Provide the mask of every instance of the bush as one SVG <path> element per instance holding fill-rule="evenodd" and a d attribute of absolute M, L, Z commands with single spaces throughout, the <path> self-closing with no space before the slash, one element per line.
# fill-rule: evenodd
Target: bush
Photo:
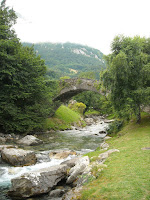
<path fill-rule="evenodd" d="M 77 112 L 83 115 L 85 108 L 86 110 L 86 105 L 81 102 L 79 103 L 77 102 L 73 104 L 69 104 L 68 107 L 72 110 Z"/>
<path fill-rule="evenodd" d="M 124 122 L 123 120 L 117 120 L 113 122 L 109 125 L 109 127 L 107 131 L 108 135 L 113 135 L 117 133 L 122 129 Z"/>

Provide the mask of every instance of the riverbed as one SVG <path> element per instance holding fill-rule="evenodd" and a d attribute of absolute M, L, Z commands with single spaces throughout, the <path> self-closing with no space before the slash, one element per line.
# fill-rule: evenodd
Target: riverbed
<path fill-rule="evenodd" d="M 34 146 L 20 146 L 21 148 L 35 151 L 37 155 L 38 159 L 38 161 L 36 165 L 21 167 L 13 167 L 7 164 L 2 161 L 0 161 L 0 200 L 11 200 L 11 198 L 7 196 L 7 192 L 11 184 L 11 179 L 21 175 L 22 174 L 26 172 L 32 171 L 51 166 L 56 165 L 58 165 L 65 160 L 70 159 L 76 155 L 69 156 L 68 158 L 64 159 L 56 160 L 58 159 L 50 159 L 48 156 L 50 151 L 57 150 L 73 150 L 77 152 L 77 154 L 84 154 L 88 152 L 92 151 L 99 147 L 103 140 L 106 135 L 105 133 L 101 134 L 99 133 L 103 131 L 104 131 L 108 128 L 108 124 L 103 121 L 99 121 L 99 122 L 87 127 L 83 128 L 63 131 L 59 131 L 51 133 L 47 133 L 37 134 L 36 135 L 39 139 L 43 140 L 44 143 L 40 145 Z M 31 198 L 37 200 L 42 198 L 35 197 L 37 198 Z M 45 200 L 48 198 L 43 196 L 42 199 Z"/>

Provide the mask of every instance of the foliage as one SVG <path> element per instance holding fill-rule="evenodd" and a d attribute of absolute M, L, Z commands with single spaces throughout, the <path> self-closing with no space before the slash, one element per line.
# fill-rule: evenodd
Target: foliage
<path fill-rule="evenodd" d="M 51 80 L 58 80 L 61 75 L 60 73 L 56 72 L 53 70 L 51 70 L 51 69 L 47 67 L 45 78 Z"/>
<path fill-rule="evenodd" d="M 0 40 L 3 40 L 16 39 L 16 36 L 14 31 L 12 27 L 16 22 L 17 17 L 13 9 L 9 9 L 9 8 L 5 6 L 6 0 L 2 0 L 0 7 Z"/>
<path fill-rule="evenodd" d="M 41 60 L 40 56 L 37 56 L 32 47 L 23 47 L 16 36 L 14 30 L 13 32 L 12 26 L 16 20 L 16 15 L 14 11 L 5 6 L 5 1 L 2 1 L 0 8 L 0 73 L 0 130 L 7 133 L 12 132 L 27 133 L 32 131 L 41 129 L 43 121 L 48 115 L 51 111 L 52 99 L 52 93 L 49 92 L 50 88 L 48 83 L 45 78 L 46 68 L 43 60 Z"/>
<path fill-rule="evenodd" d="M 124 124 L 124 121 L 122 120 L 116 120 L 110 124 L 108 129 L 107 130 L 108 135 L 112 135 L 110 136 L 114 135 L 119 132 L 122 128 Z"/>
<path fill-rule="evenodd" d="M 59 43 L 52 44 L 54 43 L 36 43 L 38 44 L 34 44 L 34 48 L 37 53 L 40 54 L 43 59 L 44 59 L 47 66 L 51 71 L 53 74 L 56 73 L 56 79 L 59 75 L 59 77 L 64 76 L 74 77 L 78 77 L 79 74 L 83 72 L 93 72 L 94 70 L 94 75 L 95 73 L 97 79 L 99 79 L 99 73 L 101 69 L 105 68 L 105 64 L 103 58 L 103 54 L 98 50 L 82 45 L 78 44 L 66 43 L 63 44 Z M 32 46 L 32 44 L 30 43 L 23 43 L 23 45 L 28 46 Z"/>
<path fill-rule="evenodd" d="M 103 74 L 102 78 L 104 86 L 109 91 L 111 91 L 111 100 L 115 109 L 118 113 L 120 117 L 127 118 L 129 119 L 133 112 L 137 117 L 137 122 L 140 122 L 140 105 L 149 103 L 150 97 L 150 39 L 142 38 L 137 36 L 133 38 L 121 36 L 117 36 L 112 43 L 112 54 L 105 56 L 108 66 L 107 70 Z"/>
<path fill-rule="evenodd" d="M 145 147 L 149 147 L 150 120 L 150 115 L 145 115 L 142 119 L 142 123 L 137 125 L 135 121 L 130 122 L 129 124 L 124 127 L 122 131 L 117 134 L 123 136 L 119 137 L 115 137 L 107 141 L 111 149 L 119 149 L 120 153 L 111 154 L 105 163 L 107 166 L 97 178 L 86 185 L 83 188 L 80 200 L 94 200 L 119 199 L 127 200 L 135 199 L 142 200 L 143 198 L 148 200 L 150 196 L 149 195 L 149 181 L 150 177 L 149 170 L 149 150 L 141 150 Z M 88 153 L 91 161 L 95 161 L 94 157 L 98 157 L 98 155 L 103 152 L 101 150 L 97 150 L 95 153 L 93 152 Z M 97 172 L 97 168 L 95 172 Z"/>
<path fill-rule="evenodd" d="M 70 79 L 70 77 L 68 76 L 64 76 L 59 78 L 61 79 L 59 80 L 63 80 Z"/>
<path fill-rule="evenodd" d="M 77 123 L 81 120 L 81 116 L 77 113 L 67 107 L 63 105 L 61 105 L 57 110 L 55 113 L 55 115 L 53 117 L 46 119 L 45 124 L 44 126 L 45 130 L 52 130 L 50 129 L 57 130 L 64 130 L 70 128 L 72 124 L 76 122 Z"/>
<path fill-rule="evenodd" d="M 74 111 L 75 111 L 81 114 L 82 115 L 83 115 L 85 108 L 86 110 L 86 105 L 81 102 L 77 102 L 73 104 L 69 104 L 68 107 Z"/>
<path fill-rule="evenodd" d="M 92 79 L 96 79 L 96 71 L 95 73 L 93 72 L 87 71 L 89 72 L 81 72 L 78 77 L 81 78 Z"/>
<path fill-rule="evenodd" d="M 109 98 L 110 97 L 107 97 L 91 91 L 84 91 L 86 92 L 82 92 L 82 93 L 77 95 L 72 98 L 76 100 L 76 101 L 84 103 L 86 106 L 86 110 L 84 111 L 87 111 L 93 109 L 98 111 L 102 114 L 108 114 L 112 113 L 112 107 L 111 102 Z"/>
<path fill-rule="evenodd" d="M 100 112 L 96 110 L 90 109 L 84 113 L 85 116 L 96 115 L 100 115 Z"/>

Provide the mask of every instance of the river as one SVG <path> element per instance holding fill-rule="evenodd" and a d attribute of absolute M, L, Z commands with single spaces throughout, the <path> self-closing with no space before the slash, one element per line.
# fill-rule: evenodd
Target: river
<path fill-rule="evenodd" d="M 1 160 L 0 161 L 0 200 L 11 200 L 11 199 L 7 194 L 8 191 L 11 184 L 11 179 L 21 175 L 22 174 L 26 172 L 33 171 L 37 169 L 43 168 L 55 165 L 58 165 L 65 160 L 63 159 L 59 160 L 54 159 L 50 159 L 48 155 L 50 151 L 55 150 L 66 150 L 73 150 L 77 152 L 79 154 L 84 154 L 91 151 L 95 150 L 99 146 L 106 134 L 99 134 L 99 132 L 107 129 L 108 125 L 109 124 L 102 122 L 104 121 L 99 121 L 99 123 L 76 130 L 58 131 L 60 132 L 48 133 L 38 134 L 37 136 L 38 138 L 43 140 L 44 142 L 43 144 L 36 146 L 30 146 L 26 147 L 22 146 L 21 148 L 35 151 L 38 159 L 38 161 L 36 165 L 21 167 L 13 167 L 5 163 Z M 45 200 L 48 198 L 43 196 L 42 198 L 29 198 L 33 200 L 34 199 L 38 200 L 40 199 Z M 70 155 L 69 157 L 65 159 L 70 159 L 71 157 Z"/>

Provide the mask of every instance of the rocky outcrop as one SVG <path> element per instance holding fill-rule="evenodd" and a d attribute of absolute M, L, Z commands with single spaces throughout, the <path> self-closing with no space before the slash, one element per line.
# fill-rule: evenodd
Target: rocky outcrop
<path fill-rule="evenodd" d="M 44 142 L 41 140 L 40 140 L 34 136 L 32 135 L 28 135 L 17 141 L 18 145 L 19 144 L 31 146 L 36 145 L 38 145 Z"/>
<path fill-rule="evenodd" d="M 1 152 L 1 156 L 4 161 L 14 166 L 26 166 L 31 165 L 36 163 L 36 157 L 34 152 L 32 151 L 26 151 L 22 149 L 12 148 L 3 148 Z"/>
<path fill-rule="evenodd" d="M 18 177 L 11 180 L 12 184 L 12 186 L 9 192 L 9 195 L 15 197 L 26 198 L 31 196 L 43 194 L 48 192 L 60 181 L 66 176 L 68 168 L 67 165 L 58 165 L 60 166 L 55 166 L 47 168 L 46 168 L 36 171 L 30 173 L 26 173 Z"/>

